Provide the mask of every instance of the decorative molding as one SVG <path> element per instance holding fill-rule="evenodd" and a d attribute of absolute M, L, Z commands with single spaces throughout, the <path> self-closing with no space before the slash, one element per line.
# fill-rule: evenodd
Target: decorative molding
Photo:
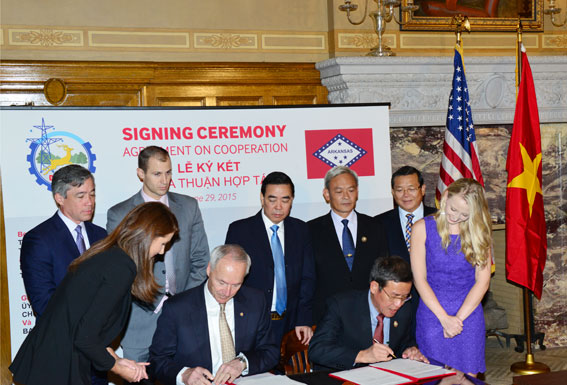
<path fill-rule="evenodd" d="M 326 40 L 324 34 L 314 35 L 316 34 L 276 34 L 269 33 L 265 34 L 262 34 L 262 49 L 287 49 L 302 50 L 326 50 Z"/>
<path fill-rule="evenodd" d="M 17 46 L 40 46 L 44 47 L 59 46 L 66 46 L 79 47 L 84 45 L 82 31 L 78 30 L 68 30 L 45 28 L 39 29 L 8 29 L 9 39 L 9 44 Z"/>
<path fill-rule="evenodd" d="M 271 31 L 252 31 L 248 30 L 236 31 L 214 30 L 210 31 L 194 30 L 161 30 L 120 28 L 110 29 L 78 27 L 74 29 L 67 29 L 38 26 L 29 27 L 9 26 L 2 26 L 8 33 L 8 40 L 5 45 L 0 33 L 0 44 L 6 49 L 15 49 L 24 46 L 28 49 L 41 49 L 58 48 L 64 46 L 79 47 L 86 51 L 95 48 L 99 49 L 108 48 L 122 48 L 125 52 L 138 50 L 142 48 L 176 51 L 193 52 L 217 50 L 251 51 L 262 52 L 269 51 L 273 53 L 295 51 L 326 53 L 328 49 L 327 38 L 327 32 L 313 32 L 279 31 L 275 34 Z"/>
<path fill-rule="evenodd" d="M 455 42 L 455 38 L 454 33 L 400 33 L 400 48 L 405 49 L 423 49 L 424 46 L 429 48 L 442 49 L 453 49 Z M 463 45 L 466 50 L 477 49 L 496 49 L 511 50 L 515 49 L 516 39 L 516 35 L 512 34 L 492 33 L 494 34 L 466 35 L 463 36 Z M 535 49 L 539 48 L 539 35 L 526 35 L 523 35 L 524 46 L 528 49 Z"/>
<path fill-rule="evenodd" d="M 375 32 L 369 33 L 341 33 L 343 32 L 337 34 L 337 45 L 339 49 L 370 49 L 374 47 L 378 44 L 378 38 Z M 385 44 L 392 48 L 397 48 L 396 39 L 396 35 L 392 34 L 385 34 L 382 36 Z"/>
<path fill-rule="evenodd" d="M 194 47 L 198 49 L 201 48 L 226 49 L 258 49 L 258 40 L 256 34 L 223 33 L 194 33 Z"/>
<path fill-rule="evenodd" d="M 147 32 L 125 31 L 88 31 L 88 40 L 89 46 L 94 47 L 149 48 L 189 48 L 189 34 L 176 32 Z"/>
<path fill-rule="evenodd" d="M 543 48 L 555 48 L 553 49 L 562 48 L 567 48 L 567 35 L 550 35 L 546 36 L 543 36 L 543 45 L 542 43 Z"/>
<path fill-rule="evenodd" d="M 446 120 L 448 100 L 453 72 L 452 57 L 340 57 L 317 63 L 316 68 L 320 71 L 322 84 L 327 87 L 329 102 L 333 104 L 344 103 L 368 103 L 391 102 L 390 125 L 394 127 L 419 126 L 444 126 Z M 512 124 L 515 110 L 515 57 L 465 57 L 466 72 L 475 124 Z M 530 61 L 537 92 L 540 119 L 541 123 L 567 122 L 567 56 L 532 56 Z"/>

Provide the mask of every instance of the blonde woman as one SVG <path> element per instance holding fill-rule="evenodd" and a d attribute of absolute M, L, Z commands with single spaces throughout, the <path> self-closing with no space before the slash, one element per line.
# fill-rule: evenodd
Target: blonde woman
<path fill-rule="evenodd" d="M 410 258 L 416 288 L 420 295 L 420 301 L 416 317 L 416 339 L 420 350 L 427 357 L 474 376 L 478 373 L 486 371 L 484 355 L 485 329 L 481 301 L 488 288 L 490 279 L 491 221 L 483 188 L 479 183 L 472 179 L 463 178 L 452 183 L 443 194 L 438 212 L 415 223 L 412 230 Z"/>

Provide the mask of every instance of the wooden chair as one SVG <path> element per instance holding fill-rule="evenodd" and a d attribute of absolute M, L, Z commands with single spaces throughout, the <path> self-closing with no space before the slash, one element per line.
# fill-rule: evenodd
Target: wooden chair
<path fill-rule="evenodd" d="M 284 369 L 286 375 L 305 373 L 311 372 L 311 365 L 308 358 L 308 345 L 304 345 L 298 340 L 294 330 L 291 330 L 283 336 L 281 344 L 280 355 L 280 362 L 279 367 Z M 312 326 L 313 332 L 317 326 Z"/>

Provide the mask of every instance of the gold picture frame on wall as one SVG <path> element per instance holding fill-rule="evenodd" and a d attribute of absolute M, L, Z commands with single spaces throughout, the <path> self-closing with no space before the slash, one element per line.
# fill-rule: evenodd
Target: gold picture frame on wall
<path fill-rule="evenodd" d="M 399 28 L 403 31 L 454 31 L 455 25 L 450 24 L 454 15 L 461 14 L 468 17 L 470 22 L 472 31 L 494 32 L 499 31 L 515 31 L 518 23 L 519 14 L 525 32 L 534 31 L 543 31 L 543 12 L 544 0 L 414 0 L 414 4 L 419 6 L 419 10 L 413 13 L 402 12 L 403 25 Z"/>

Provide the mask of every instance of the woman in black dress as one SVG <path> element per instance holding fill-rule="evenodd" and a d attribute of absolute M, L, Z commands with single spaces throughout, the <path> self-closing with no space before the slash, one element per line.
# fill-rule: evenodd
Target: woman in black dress
<path fill-rule="evenodd" d="M 97 243 L 69 265 L 69 272 L 56 290 L 43 314 L 20 348 L 10 368 L 16 382 L 27 385 L 40 384 L 74 385 L 91 383 L 91 364 L 96 370 L 110 371 L 131 382 L 147 378 L 145 367 L 148 363 L 139 363 L 118 357 L 109 346 L 122 330 L 127 322 L 132 299 L 151 304 L 159 288 L 153 277 L 154 256 L 165 253 L 165 248 L 178 230 L 177 220 L 167 206 L 157 202 L 143 203 L 132 210 L 109 236 Z"/>

